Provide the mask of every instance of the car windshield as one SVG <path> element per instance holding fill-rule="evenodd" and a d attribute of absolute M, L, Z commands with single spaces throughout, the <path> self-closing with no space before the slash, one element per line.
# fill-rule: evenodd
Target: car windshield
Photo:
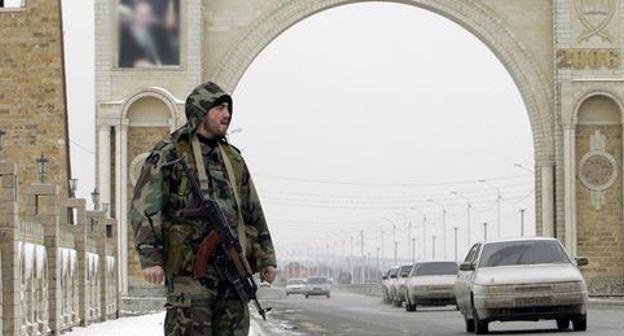
<path fill-rule="evenodd" d="M 414 276 L 442 275 L 456 275 L 458 271 L 457 263 L 452 262 L 436 262 L 432 263 L 425 263 L 420 265 L 416 270 Z"/>
<path fill-rule="evenodd" d="M 405 266 L 402 266 L 400 270 L 400 276 L 407 276 L 411 272 L 412 266 L 413 265 L 409 265 Z"/>
<path fill-rule="evenodd" d="M 569 263 L 569 260 L 559 244 L 555 241 L 541 240 L 525 241 L 503 242 L 488 244 L 484 246 L 479 265 L 481 267 L 492 267 L 510 265 L 543 264 L 544 263 Z"/>
<path fill-rule="evenodd" d="M 306 283 L 302 280 L 288 280 L 287 283 L 287 285 L 297 285 L 304 284 Z"/>
<path fill-rule="evenodd" d="M 310 284 L 323 284 L 328 283 L 328 282 L 327 278 L 308 278 L 307 283 Z"/>

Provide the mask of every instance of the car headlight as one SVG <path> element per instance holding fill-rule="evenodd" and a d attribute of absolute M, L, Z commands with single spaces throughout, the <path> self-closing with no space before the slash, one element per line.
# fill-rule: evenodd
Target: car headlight
<path fill-rule="evenodd" d="M 508 285 L 476 285 L 476 283 L 473 287 L 473 291 L 474 293 L 483 294 L 494 294 L 513 293 L 513 287 Z"/>
<path fill-rule="evenodd" d="M 555 283 L 555 291 L 560 292 L 581 291 L 583 291 L 585 288 L 583 281 L 567 281 L 569 282 L 565 282 Z"/>

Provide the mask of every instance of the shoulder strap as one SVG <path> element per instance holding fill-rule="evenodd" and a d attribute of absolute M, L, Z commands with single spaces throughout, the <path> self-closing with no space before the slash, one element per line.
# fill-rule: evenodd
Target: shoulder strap
<path fill-rule="evenodd" d="M 236 180 L 233 167 L 224 145 L 219 141 L 219 148 L 221 152 L 228 177 L 234 195 L 237 208 L 238 222 L 237 229 L 240 242 L 243 249 L 243 254 L 246 255 L 247 239 L 245 229 L 245 224 L 242 216 L 242 212 L 240 199 L 238 191 L 238 185 L 236 182 Z"/>

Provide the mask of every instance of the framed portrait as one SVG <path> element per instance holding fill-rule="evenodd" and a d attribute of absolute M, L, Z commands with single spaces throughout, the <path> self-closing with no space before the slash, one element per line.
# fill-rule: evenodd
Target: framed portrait
<path fill-rule="evenodd" d="M 176 66 L 180 66 L 180 0 L 118 0 L 117 12 L 118 18 L 118 68 L 152 68 Z"/>

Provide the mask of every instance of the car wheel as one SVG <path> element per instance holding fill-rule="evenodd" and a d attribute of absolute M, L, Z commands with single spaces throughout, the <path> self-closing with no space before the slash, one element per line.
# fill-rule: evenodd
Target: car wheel
<path fill-rule="evenodd" d="M 587 329 L 587 316 L 588 315 L 584 314 L 572 319 L 573 329 L 575 331 L 586 331 Z"/>
<path fill-rule="evenodd" d="M 474 330 L 476 334 L 487 334 L 489 331 L 489 327 L 488 322 L 479 318 L 477 313 L 476 308 L 473 307 L 473 320 Z"/>
<path fill-rule="evenodd" d="M 329 293 L 325 296 L 328 298 L 330 298 L 331 297 Z"/>
<path fill-rule="evenodd" d="M 307 300 L 309 297 L 309 295 L 306 294 L 305 297 Z"/>
<path fill-rule="evenodd" d="M 570 324 L 570 320 L 568 319 L 557 319 L 556 321 L 558 330 L 565 330 L 569 329 Z"/>

